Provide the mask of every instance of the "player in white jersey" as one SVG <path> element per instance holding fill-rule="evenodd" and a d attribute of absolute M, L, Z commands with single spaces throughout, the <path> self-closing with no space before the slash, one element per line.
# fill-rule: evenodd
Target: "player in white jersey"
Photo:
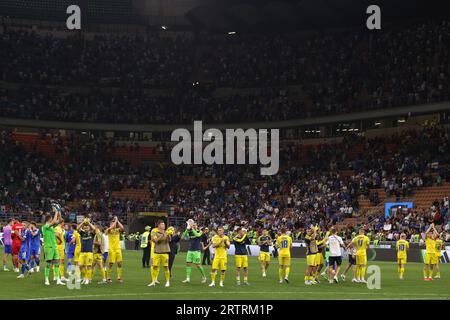
<path fill-rule="evenodd" d="M 331 235 L 327 238 L 327 244 L 329 247 L 329 251 L 328 278 L 330 283 L 338 282 L 338 276 L 342 262 L 342 250 L 345 246 L 343 241 L 341 237 L 337 235 L 337 229 L 333 226 L 330 231 L 331 231 Z"/>

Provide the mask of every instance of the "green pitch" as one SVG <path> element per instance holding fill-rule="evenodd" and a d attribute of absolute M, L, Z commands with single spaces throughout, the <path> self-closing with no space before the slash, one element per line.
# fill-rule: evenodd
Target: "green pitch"
<path fill-rule="evenodd" d="M 161 284 L 155 288 L 146 287 L 150 280 L 149 269 L 141 268 L 141 252 L 127 250 L 124 254 L 124 284 L 114 283 L 106 285 L 98 285 L 100 273 L 96 272 L 93 284 L 85 286 L 78 290 L 55 285 L 53 281 L 49 287 L 44 286 L 43 267 L 45 263 L 41 263 L 41 271 L 23 279 L 17 279 L 17 273 L 0 271 L 0 299 L 153 299 L 255 299 L 259 300 L 268 299 L 417 299 L 450 299 L 450 265 L 441 265 L 441 279 L 429 283 L 422 280 L 422 264 L 408 263 L 406 270 L 406 280 L 398 280 L 396 262 L 389 263 L 383 262 L 368 262 L 377 265 L 381 268 L 381 289 L 369 290 L 365 284 L 350 283 L 351 274 L 347 273 L 347 281 L 336 284 L 330 284 L 323 279 L 320 284 L 313 286 L 305 286 L 303 280 L 305 265 L 305 259 L 293 259 L 292 264 L 289 284 L 279 284 L 276 260 L 272 259 L 267 278 L 262 278 L 257 258 L 250 257 L 250 271 L 249 278 L 250 286 L 239 286 L 235 285 L 234 266 L 234 256 L 229 257 L 229 270 L 226 277 L 224 288 L 216 287 L 212 288 L 208 287 L 210 279 L 208 276 L 208 284 L 200 284 L 200 273 L 194 268 L 190 285 L 181 283 L 185 276 L 184 260 L 186 255 L 182 252 L 176 257 L 173 276 L 170 288 L 164 288 L 164 277 L 161 271 L 159 278 Z M 209 273 L 210 267 L 206 265 L 205 269 Z M 11 264 L 9 260 L 9 269 Z"/>

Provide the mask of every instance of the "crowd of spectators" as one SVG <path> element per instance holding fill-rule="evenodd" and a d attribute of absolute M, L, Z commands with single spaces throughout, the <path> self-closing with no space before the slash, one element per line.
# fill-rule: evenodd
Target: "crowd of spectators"
<path fill-rule="evenodd" d="M 286 34 L 198 35 L 153 33 L 120 35 L 98 35 L 92 38 L 70 37 L 62 39 L 50 34 L 40 35 L 31 31 L 7 29 L 0 37 L 0 79 L 18 85 L 0 90 L 0 116 L 53 120 L 126 123 L 189 123 L 196 119 L 211 122 L 270 121 L 309 117 L 450 100 L 449 71 L 449 46 L 450 19 L 438 21 L 423 21 L 394 27 L 375 33 L 350 30 L 340 32 L 303 35 Z M 100 90 L 113 87 L 117 89 Z"/>
<path fill-rule="evenodd" d="M 115 215 L 125 218 L 126 213 L 143 211 L 144 206 L 161 209 L 170 208 L 171 215 L 184 219 L 191 218 L 213 228 L 222 225 L 232 228 L 246 223 L 254 230 L 264 227 L 275 231 L 282 227 L 297 231 L 296 237 L 301 237 L 303 228 L 311 224 L 317 224 L 324 228 L 350 217 L 365 217 L 366 213 L 360 211 L 358 199 L 362 195 L 369 197 L 371 189 L 385 187 L 387 196 L 403 197 L 406 189 L 410 195 L 419 188 L 437 183 L 430 173 L 437 173 L 445 181 L 450 181 L 448 145 L 450 136 L 448 130 L 438 126 L 432 126 L 385 138 L 366 139 L 357 135 L 349 136 L 340 144 L 331 146 L 323 145 L 300 156 L 309 164 L 292 164 L 275 176 L 261 177 L 257 166 L 173 166 L 166 164 L 159 166 L 134 166 L 126 161 L 114 159 L 112 155 L 117 142 L 110 139 L 74 136 L 63 139 L 57 136 L 52 136 L 56 160 L 40 155 L 35 151 L 27 151 L 15 141 L 11 134 L 4 131 L 1 135 L 0 153 L 4 155 L 0 160 L 0 203 L 9 214 L 27 212 L 32 215 L 41 215 L 48 211 L 51 200 L 59 200 L 66 213 L 89 214 L 99 220 L 106 220 Z M 382 235 L 387 239 L 394 237 L 405 227 L 422 232 L 430 222 L 447 225 L 449 202 L 447 198 L 432 204 L 426 212 L 411 211 L 406 214 L 399 213 L 389 222 L 394 226 L 391 233 Z M 146 189 L 150 195 L 150 200 L 115 198 L 113 192 L 128 188 L 135 189 Z M 373 234 L 382 230 L 385 221 L 382 216 L 370 217 Z M 348 159 L 348 151 L 360 144 L 364 146 L 363 151 L 352 159 Z M 392 151 L 385 150 L 387 143 L 401 141 Z M 346 170 L 351 170 L 351 174 L 343 175 Z"/>

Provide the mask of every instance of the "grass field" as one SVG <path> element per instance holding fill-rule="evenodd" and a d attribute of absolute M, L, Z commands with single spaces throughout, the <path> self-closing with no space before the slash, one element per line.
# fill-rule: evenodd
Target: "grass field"
<path fill-rule="evenodd" d="M 229 256 L 229 267 L 224 288 L 217 287 L 211 288 L 206 284 L 201 284 L 199 272 L 193 269 L 191 284 L 180 283 L 185 277 L 184 259 L 186 254 L 181 253 L 176 257 L 173 276 L 170 288 L 165 288 L 161 285 L 155 288 L 147 287 L 150 277 L 149 270 L 141 267 L 141 252 L 128 251 L 124 253 L 124 284 L 114 283 L 106 285 L 98 285 L 99 275 L 98 270 L 92 284 L 73 291 L 53 283 L 48 287 L 44 286 L 43 264 L 40 273 L 36 273 L 25 279 L 17 279 L 17 273 L 0 271 L 0 299 L 40 299 L 44 300 L 61 299 L 200 299 L 255 299 L 259 300 L 290 299 L 450 299 L 450 265 L 441 265 L 442 279 L 431 282 L 422 281 L 422 264 L 408 263 L 406 271 L 406 279 L 402 281 L 398 279 L 396 263 L 369 262 L 378 265 L 381 269 L 381 290 L 370 290 L 363 284 L 352 283 L 348 280 L 337 284 L 330 284 L 324 281 L 315 286 L 305 286 L 303 280 L 305 265 L 305 259 L 294 259 L 291 267 L 290 284 L 279 284 L 276 263 L 273 258 L 267 278 L 262 278 L 256 258 L 250 257 L 250 286 L 239 286 L 235 285 L 234 268 L 234 256 Z M 159 278 L 162 284 L 163 277 L 162 271 Z M 206 265 L 206 270 L 209 274 L 210 267 Z"/>

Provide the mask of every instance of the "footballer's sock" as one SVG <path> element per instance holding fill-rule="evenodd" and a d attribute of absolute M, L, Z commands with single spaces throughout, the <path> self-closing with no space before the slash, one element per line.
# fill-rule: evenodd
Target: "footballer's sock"
<path fill-rule="evenodd" d="M 288 278 L 289 276 L 290 271 L 290 267 L 288 265 L 285 270 L 285 278 Z"/>
<path fill-rule="evenodd" d="M 364 279 L 365 278 L 366 266 L 363 266 L 361 269 L 361 279 Z"/>
<path fill-rule="evenodd" d="M 211 272 L 211 279 L 214 284 L 216 280 L 216 278 L 217 272 Z"/>
<path fill-rule="evenodd" d="M 283 268 L 279 268 L 278 271 L 279 275 L 279 279 L 282 280 L 283 278 L 284 272 Z"/>
<path fill-rule="evenodd" d="M 75 269 L 75 279 L 77 280 L 81 279 L 81 271 L 78 265 L 74 265 Z"/>
<path fill-rule="evenodd" d="M 245 275 L 243 279 L 245 284 L 246 283 L 248 282 L 248 277 L 246 276 Z"/>
<path fill-rule="evenodd" d="M 34 261 L 36 262 L 36 266 L 39 267 L 40 265 L 40 259 L 39 258 L 35 258 Z"/>
<path fill-rule="evenodd" d="M 313 281 L 314 279 L 314 277 L 312 275 L 308 277 L 309 281 Z"/>
<path fill-rule="evenodd" d="M 106 273 L 104 269 L 105 268 L 100 268 L 100 272 L 102 277 L 102 280 L 106 280 Z"/>
<path fill-rule="evenodd" d="M 423 277 L 426 278 L 427 278 L 427 274 L 428 272 L 426 268 L 424 266 L 423 273 Z"/>
<path fill-rule="evenodd" d="M 18 257 L 16 256 L 13 257 L 13 262 L 14 268 L 16 268 L 17 270 L 19 262 L 18 260 Z"/>
<path fill-rule="evenodd" d="M 169 282 L 170 280 L 170 270 L 168 269 L 166 269 L 164 273 L 165 274 L 165 278 L 166 282 Z"/>
<path fill-rule="evenodd" d="M 48 265 L 46 265 L 44 271 L 45 279 L 47 282 L 50 272 L 50 266 Z"/>
<path fill-rule="evenodd" d="M 153 269 L 154 274 L 153 272 L 153 281 L 154 283 L 157 279 L 159 274 L 160 268 L 159 266 Z"/>
<path fill-rule="evenodd" d="M 65 269 L 64 264 L 60 264 L 59 268 L 60 276 L 61 274 L 64 278 L 65 271 L 64 273 L 65 270 L 63 269 Z"/>
<path fill-rule="evenodd" d="M 236 281 L 240 283 L 240 275 L 237 275 L 236 277 Z"/>
<path fill-rule="evenodd" d="M 433 272 L 433 271 L 431 268 L 429 271 L 429 278 L 432 278 Z"/>
<path fill-rule="evenodd" d="M 206 276 L 204 269 L 202 266 L 198 266 L 198 270 L 199 270 L 203 278 L 207 277 Z"/>
<path fill-rule="evenodd" d="M 60 280 L 60 271 L 59 264 L 55 264 L 54 266 L 54 270 L 56 277 L 57 280 Z"/>
<path fill-rule="evenodd" d="M 90 280 L 92 280 L 93 276 L 93 272 L 92 268 L 88 268 L 87 271 L 87 278 Z"/>
<path fill-rule="evenodd" d="M 356 279 L 361 279 L 361 267 L 357 267 L 356 274 Z"/>
<path fill-rule="evenodd" d="M 72 265 L 70 261 L 68 261 L 67 266 L 67 271 L 70 275 L 72 269 Z"/>
<path fill-rule="evenodd" d="M 118 265 L 117 270 L 117 277 L 118 279 L 122 279 L 122 271 L 123 273 L 122 269 L 123 270 L 122 266 L 119 267 Z M 159 270 L 158 268 L 158 272 L 159 274 Z"/>
<path fill-rule="evenodd" d="M 111 279 L 111 276 L 112 266 L 108 266 L 107 271 L 107 278 L 110 279 Z M 152 270 L 153 272 L 153 269 Z"/>
<path fill-rule="evenodd" d="M 223 283 L 225 279 L 225 274 L 223 273 L 221 273 L 220 278 L 220 282 Z"/>
<path fill-rule="evenodd" d="M 402 267 L 401 269 L 400 267 L 400 275 L 403 277 L 405 270 L 406 269 Z"/>
<path fill-rule="evenodd" d="M 192 271 L 192 267 L 188 266 L 186 268 L 186 279 L 190 279 L 191 277 Z"/>
<path fill-rule="evenodd" d="M 31 260 L 30 265 L 31 268 L 34 268 L 35 261 L 33 260 Z"/>

